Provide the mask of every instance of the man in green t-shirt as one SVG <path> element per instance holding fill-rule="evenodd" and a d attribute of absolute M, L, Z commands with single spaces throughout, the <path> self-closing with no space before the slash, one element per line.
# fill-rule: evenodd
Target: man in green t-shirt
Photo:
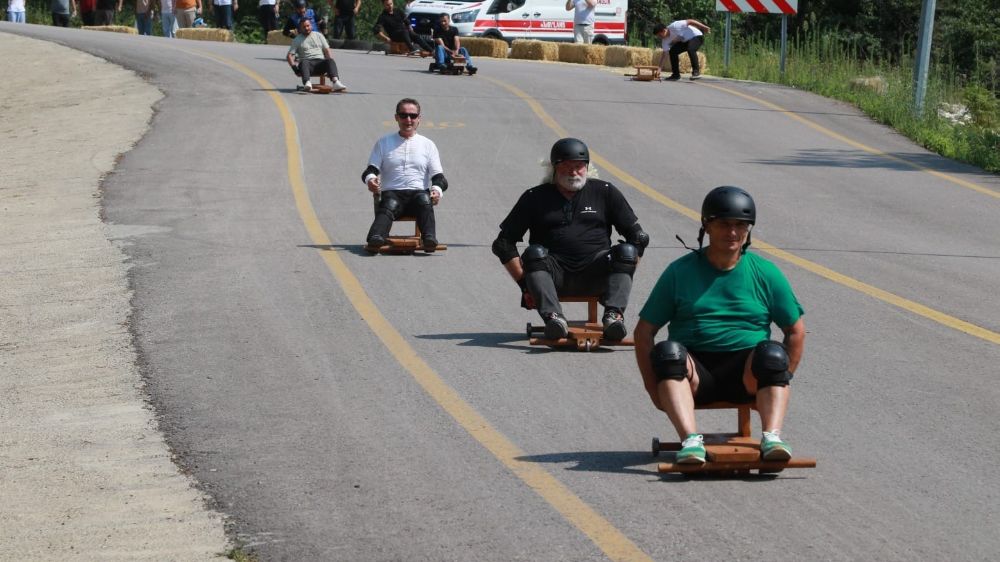
<path fill-rule="evenodd" d="M 299 24 L 299 33 L 293 41 L 286 55 L 286 59 L 295 74 L 301 78 L 302 84 L 298 89 L 307 92 L 312 90 L 311 75 L 326 75 L 331 78 L 333 91 L 342 91 L 347 88 L 339 80 L 337 67 L 332 55 L 328 42 L 322 33 L 313 32 L 312 23 L 310 19 L 303 18 Z"/>
<path fill-rule="evenodd" d="M 713 189 L 703 201 L 698 250 L 672 262 L 661 275 L 641 312 L 634 334 L 636 358 L 647 391 L 657 409 L 665 411 L 683 442 L 675 460 L 679 463 L 705 463 L 704 437 L 696 431 L 695 405 L 719 401 L 743 403 L 756 402 L 762 425 L 761 455 L 763 460 L 788 460 L 792 450 L 779 436 L 790 395 L 789 383 L 803 353 L 805 333 L 802 309 L 784 275 L 772 262 L 746 251 L 756 216 L 755 204 L 749 193 L 738 187 L 724 186 Z M 770 340 L 772 322 L 784 332 L 783 344 Z M 669 338 L 654 345 L 655 334 L 668 324 Z M 709 236 L 708 248 L 701 247 L 705 233 Z"/>

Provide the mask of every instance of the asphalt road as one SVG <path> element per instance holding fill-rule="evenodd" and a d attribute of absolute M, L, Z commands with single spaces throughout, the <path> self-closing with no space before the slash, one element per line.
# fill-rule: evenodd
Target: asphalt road
<path fill-rule="evenodd" d="M 697 83 L 636 83 L 597 67 L 481 59 L 476 77 L 428 76 L 425 60 L 336 51 L 347 94 L 333 96 L 297 96 L 280 47 L 188 42 L 27 26 L 17 32 L 80 49 L 139 72 L 164 92 L 150 132 L 104 182 L 104 216 L 130 244 L 136 339 L 151 398 L 180 460 L 229 517 L 239 538 L 267 560 L 542 560 L 657 559 L 986 560 L 996 557 L 1000 448 L 997 378 L 1000 355 L 1000 221 L 1000 178 L 928 153 L 843 104 L 782 87 L 707 78 Z M 697 224 L 690 216 L 711 186 L 736 183 L 753 193 L 759 209 L 754 242 L 785 271 L 806 310 L 807 341 L 784 433 L 798 454 L 818 458 L 818 468 L 768 478 L 696 479 L 660 476 L 647 449 L 651 436 L 672 437 L 668 424 L 647 400 L 629 348 L 588 354 L 528 347 L 522 327 L 538 318 L 517 307 L 517 291 L 489 250 L 498 224 L 522 191 L 538 182 L 547 148 L 564 133 L 587 141 L 603 178 L 621 187 L 653 240 L 635 278 L 629 325 L 665 265 L 685 252 L 673 236 L 695 243 Z M 360 250 L 371 216 L 371 201 L 359 178 L 372 143 L 391 128 L 394 102 L 414 96 L 423 105 L 422 133 L 437 142 L 451 187 L 438 209 L 439 237 L 450 249 L 432 256 L 371 257 Z M 704 414 L 704 431 L 732 430 L 730 415 Z M 288 145 L 283 127 L 295 122 Z"/>

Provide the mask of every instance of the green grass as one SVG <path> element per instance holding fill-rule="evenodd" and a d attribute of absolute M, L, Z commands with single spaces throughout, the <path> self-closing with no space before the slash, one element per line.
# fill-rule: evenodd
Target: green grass
<path fill-rule="evenodd" d="M 762 38 L 734 38 L 728 69 L 724 67 L 723 41 L 717 35 L 703 47 L 712 74 L 734 78 L 784 84 L 854 104 L 874 120 L 891 127 L 928 149 L 950 158 L 968 163 L 994 173 L 1000 172 L 1000 105 L 992 92 L 981 85 L 963 82 L 942 64 L 930 69 L 923 113 L 914 113 L 913 59 L 906 53 L 899 55 L 900 64 L 860 58 L 852 46 L 827 42 L 822 33 L 789 38 L 784 76 L 780 72 L 780 43 Z M 972 123 L 965 125 L 955 125 L 937 114 L 941 103 L 966 105 L 970 109 Z M 879 76 L 885 86 L 883 91 L 853 86 L 852 79 Z"/>

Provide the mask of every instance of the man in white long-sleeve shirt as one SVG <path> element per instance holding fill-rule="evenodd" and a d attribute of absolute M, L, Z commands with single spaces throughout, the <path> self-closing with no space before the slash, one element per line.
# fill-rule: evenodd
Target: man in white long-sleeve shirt
<path fill-rule="evenodd" d="M 417 133 L 420 116 L 420 105 L 415 99 L 405 98 L 396 103 L 395 117 L 399 130 L 384 136 L 378 140 L 372 150 L 367 167 L 361 176 L 369 191 L 379 197 L 375 218 L 368 233 L 366 250 L 375 251 L 387 244 L 387 240 L 393 221 L 403 216 L 414 216 L 417 227 L 421 233 L 421 244 L 424 251 L 431 252 L 437 248 L 436 229 L 433 206 L 437 205 L 448 186 L 441 163 L 437 147 L 431 140 Z"/>

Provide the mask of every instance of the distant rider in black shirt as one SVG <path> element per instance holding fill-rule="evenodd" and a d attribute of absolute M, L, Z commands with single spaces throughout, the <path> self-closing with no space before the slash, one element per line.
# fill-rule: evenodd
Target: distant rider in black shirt
<path fill-rule="evenodd" d="M 411 54 L 419 54 L 420 50 L 433 52 L 433 45 L 426 39 L 413 31 L 404 13 L 400 11 L 396 11 L 393 4 L 393 0 L 383 0 L 384 11 L 379 15 L 373 28 L 373 32 L 388 41 L 405 43 Z M 415 47 L 414 42 L 419 48 Z"/>

